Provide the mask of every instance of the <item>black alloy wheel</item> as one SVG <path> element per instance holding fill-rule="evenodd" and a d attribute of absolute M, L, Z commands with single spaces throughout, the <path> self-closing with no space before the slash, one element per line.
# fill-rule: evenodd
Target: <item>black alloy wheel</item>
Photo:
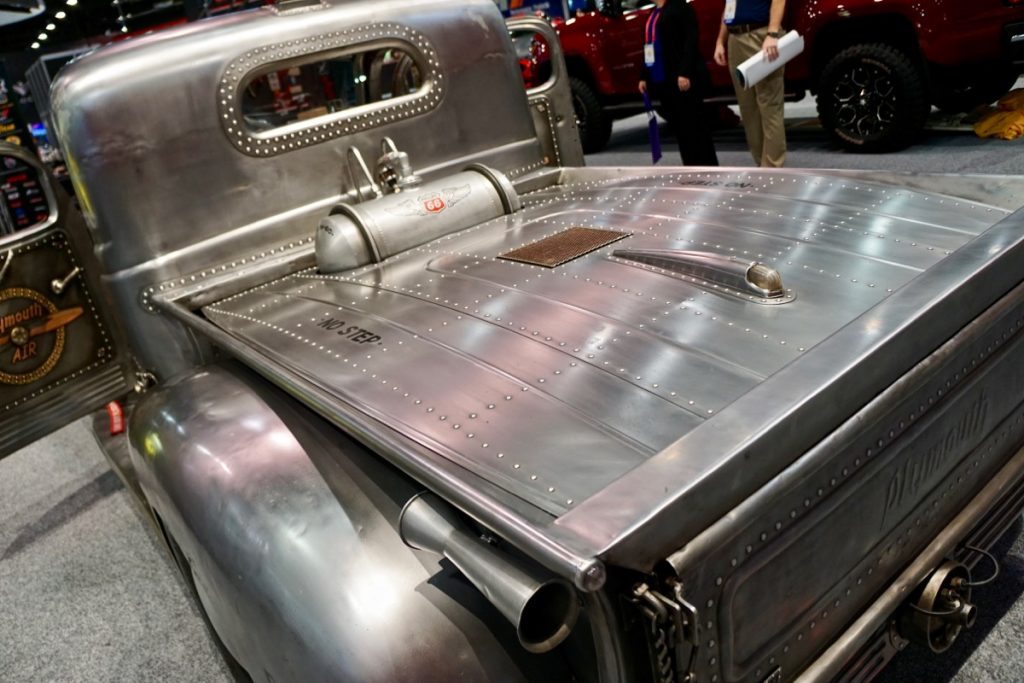
<path fill-rule="evenodd" d="M 922 70 L 904 52 L 884 44 L 855 45 L 842 51 L 827 63 L 820 77 L 817 98 L 818 111 L 822 125 L 840 145 L 851 151 L 884 152 L 908 146 L 922 130 L 929 109 Z"/>

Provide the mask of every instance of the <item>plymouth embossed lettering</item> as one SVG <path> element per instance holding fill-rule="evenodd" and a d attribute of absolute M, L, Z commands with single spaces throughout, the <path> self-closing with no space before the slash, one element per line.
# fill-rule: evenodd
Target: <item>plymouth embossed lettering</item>
<path fill-rule="evenodd" d="M 883 528 L 893 512 L 901 508 L 905 503 L 917 501 L 920 493 L 926 485 L 931 485 L 936 476 L 945 471 L 949 459 L 959 452 L 964 443 L 978 435 L 985 421 L 988 411 L 988 402 L 986 394 L 982 392 L 961 417 L 941 433 L 941 438 L 935 442 L 920 455 L 910 458 L 897 469 L 890 479 L 887 489 L 882 519 Z"/>
<path fill-rule="evenodd" d="M 43 378 L 55 368 L 63 353 L 66 335 L 66 327 L 82 315 L 83 309 L 79 305 L 62 310 L 38 291 L 21 287 L 0 290 L 0 384 L 17 385 L 29 384 Z"/>
<path fill-rule="evenodd" d="M 17 311 L 11 313 L 5 314 L 0 317 L 0 335 L 4 334 L 12 328 L 23 323 L 45 315 L 49 312 L 43 305 L 35 302 Z"/>

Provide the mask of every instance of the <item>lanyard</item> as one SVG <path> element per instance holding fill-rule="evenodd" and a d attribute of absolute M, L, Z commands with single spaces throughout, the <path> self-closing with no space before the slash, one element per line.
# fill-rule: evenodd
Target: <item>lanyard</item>
<path fill-rule="evenodd" d="M 661 13 L 661 9 L 659 8 L 653 11 L 648 20 L 645 29 L 645 33 L 646 43 L 653 44 L 656 38 L 656 29 Z"/>

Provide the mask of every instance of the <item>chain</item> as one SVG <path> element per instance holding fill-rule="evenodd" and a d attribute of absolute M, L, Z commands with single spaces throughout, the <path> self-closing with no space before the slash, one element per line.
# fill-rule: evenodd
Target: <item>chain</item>
<path fill-rule="evenodd" d="M 656 672 L 660 683 L 676 683 L 675 668 L 671 649 L 668 644 L 671 640 L 664 627 L 659 624 L 654 614 L 650 612 L 650 627 Z"/>
<path fill-rule="evenodd" d="M 675 623 L 662 602 L 644 583 L 634 588 L 634 600 L 647 622 L 649 647 L 652 663 L 659 683 L 678 683 L 674 652 L 677 635 Z"/>

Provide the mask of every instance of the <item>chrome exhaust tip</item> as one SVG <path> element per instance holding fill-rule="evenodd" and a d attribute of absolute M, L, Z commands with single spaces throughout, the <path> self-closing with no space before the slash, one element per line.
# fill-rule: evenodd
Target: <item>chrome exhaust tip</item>
<path fill-rule="evenodd" d="M 403 542 L 411 548 L 429 551 L 446 557 L 515 627 L 520 644 L 529 652 L 542 653 L 552 650 L 568 637 L 579 615 L 579 604 L 573 587 L 566 581 L 546 575 L 539 567 L 531 566 L 501 552 L 471 532 L 465 525 L 456 511 L 435 495 L 425 492 L 415 496 L 405 504 L 399 518 L 399 532 Z"/>

